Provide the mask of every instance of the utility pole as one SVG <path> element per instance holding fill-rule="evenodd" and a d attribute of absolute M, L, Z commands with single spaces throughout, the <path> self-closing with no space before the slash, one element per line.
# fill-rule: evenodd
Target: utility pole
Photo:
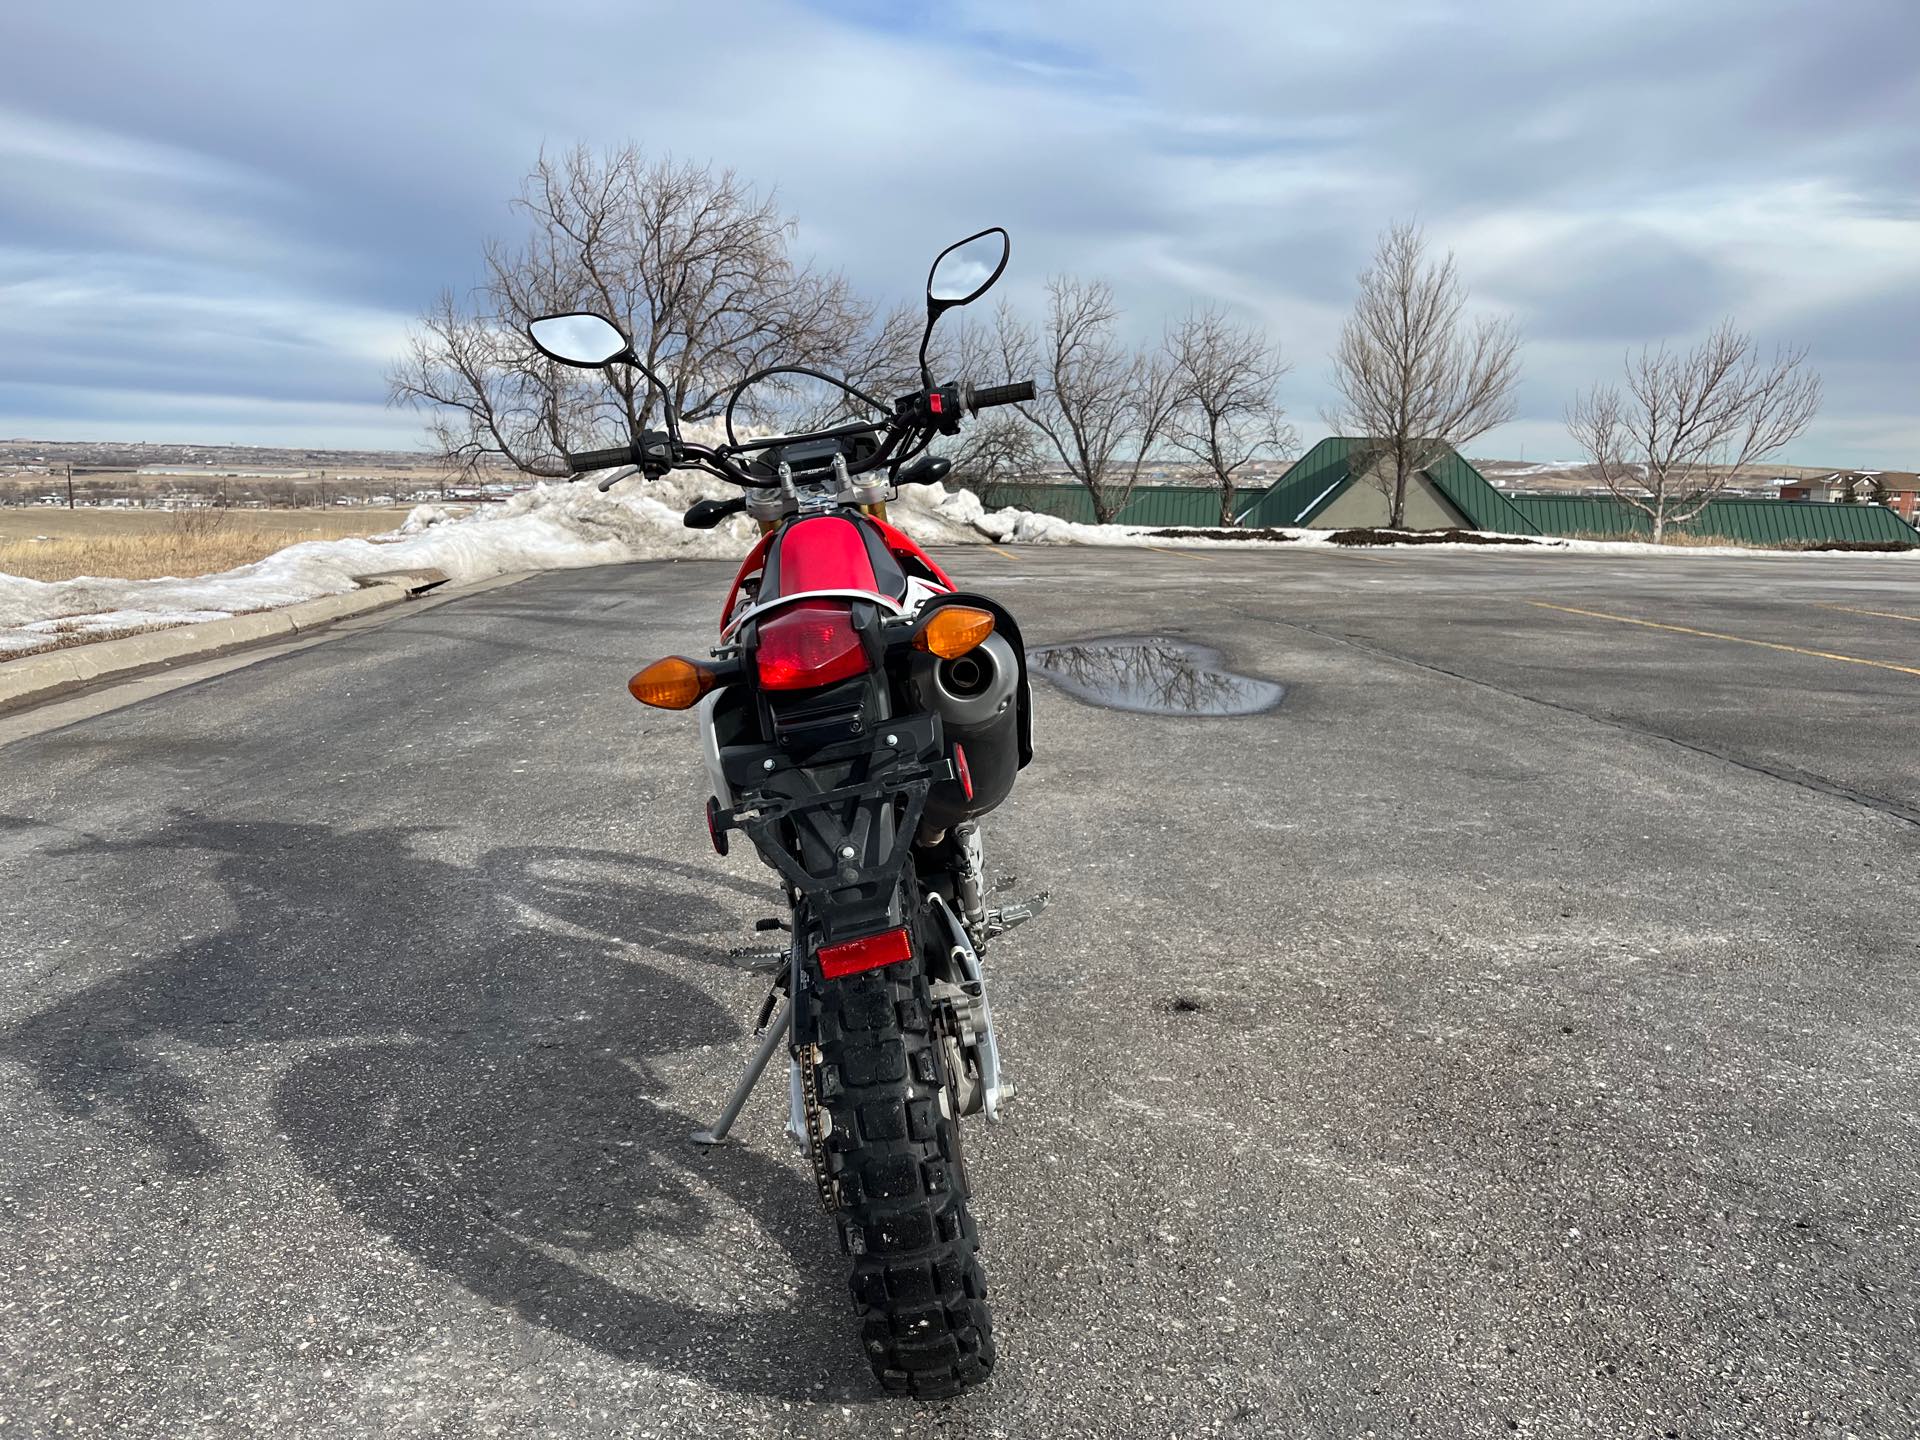
<path fill-rule="evenodd" d="M 65 470 L 67 501 L 67 507 L 71 512 L 75 507 L 72 478 L 72 465 L 69 461 L 65 466 Z"/>

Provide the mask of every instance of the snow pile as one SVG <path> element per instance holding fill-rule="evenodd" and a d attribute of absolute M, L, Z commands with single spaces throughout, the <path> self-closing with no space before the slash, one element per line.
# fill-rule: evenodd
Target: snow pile
<path fill-rule="evenodd" d="M 681 515 L 696 499 L 735 497 L 739 488 L 697 472 L 677 472 L 658 481 L 628 479 L 602 495 L 592 479 L 539 484 L 507 501 L 463 516 L 439 504 L 417 506 L 398 530 L 382 536 L 298 543 L 248 566 L 192 579 L 133 580 L 86 577 L 52 583 L 0 574 L 0 654 L 43 646 L 57 634 L 110 632 L 219 619 L 352 590 L 357 577 L 384 571 L 438 569 L 459 584 L 513 571 L 571 568 L 665 558 L 740 558 L 758 535 L 754 523 L 741 515 L 708 532 L 685 529 Z M 908 487 L 889 507 L 890 520 L 923 544 L 984 543 L 978 497 L 937 487 Z"/>

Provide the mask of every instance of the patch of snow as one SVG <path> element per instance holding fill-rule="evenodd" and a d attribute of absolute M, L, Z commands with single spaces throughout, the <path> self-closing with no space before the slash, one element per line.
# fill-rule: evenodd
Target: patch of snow
<path fill-rule="evenodd" d="M 755 524 L 741 515 L 705 532 L 684 528 L 681 515 L 697 499 L 737 496 L 737 487 L 699 472 L 682 471 L 652 482 L 634 476 L 602 495 L 593 478 L 537 484 L 501 504 L 467 510 L 429 503 L 415 507 L 396 531 L 370 537 L 299 543 L 246 566 L 209 576 L 135 580 L 95 577 L 48 582 L 0 574 L 0 654 L 43 644 L 48 634 L 222 619 L 238 612 L 275 608 L 356 588 L 354 577 L 380 571 L 438 568 L 459 584 L 513 571 L 573 568 L 657 559 L 742 557 L 758 535 Z M 986 543 L 982 506 L 976 495 L 913 485 L 889 505 L 889 520 L 922 544 Z"/>
<path fill-rule="evenodd" d="M 1588 468 L 1589 461 L 1578 460 L 1531 462 L 1475 460 L 1470 462 L 1484 475 L 1490 479 L 1497 475 L 1502 478 L 1515 478 L 1533 476 L 1547 476 L 1580 471 Z"/>

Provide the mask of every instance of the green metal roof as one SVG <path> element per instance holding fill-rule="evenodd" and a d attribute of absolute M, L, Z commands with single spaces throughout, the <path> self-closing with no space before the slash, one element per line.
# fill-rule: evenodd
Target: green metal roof
<path fill-rule="evenodd" d="M 1715 498 L 1696 520 L 1668 527 L 1686 534 L 1717 537 L 1739 542 L 1771 545 L 1801 543 L 1896 543 L 1920 545 L 1920 531 L 1881 505 Z M 1634 538 L 1651 536 L 1651 522 L 1643 512 L 1612 496 L 1514 495 L 1509 501 L 1544 534 L 1588 538 Z"/>
<path fill-rule="evenodd" d="M 1301 523 L 1301 517 L 1311 509 L 1317 509 L 1347 477 L 1349 456 L 1355 442 L 1339 437 L 1330 437 L 1319 442 L 1289 468 L 1286 474 L 1239 512 L 1236 522 L 1245 526 L 1293 526 Z"/>
<path fill-rule="evenodd" d="M 1429 478 L 1468 520 L 1477 531 L 1527 535 L 1539 533 L 1533 521 L 1511 503 L 1510 499 L 1492 486 L 1468 461 L 1450 448 L 1445 455 L 1425 469 Z"/>
<path fill-rule="evenodd" d="M 1352 464 L 1356 451 L 1365 452 L 1373 443 L 1354 437 L 1327 437 L 1314 446 L 1277 483 L 1240 512 L 1238 523 L 1251 526 L 1307 526 L 1353 481 Z M 1474 529 L 1489 532 L 1528 535 L 1539 533 L 1533 521 L 1515 507 L 1451 447 L 1425 470 L 1427 477 Z"/>

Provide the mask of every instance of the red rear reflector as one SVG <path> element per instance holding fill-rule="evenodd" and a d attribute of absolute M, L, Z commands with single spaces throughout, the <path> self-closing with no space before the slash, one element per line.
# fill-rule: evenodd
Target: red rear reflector
<path fill-rule="evenodd" d="M 760 623 L 757 656 L 759 678 L 762 688 L 780 690 L 815 688 L 862 673 L 869 667 L 859 634 L 853 629 L 848 602 L 801 601 Z"/>
<path fill-rule="evenodd" d="M 907 929 L 901 928 L 831 946 L 822 947 L 818 953 L 824 978 L 835 979 L 909 959 L 913 951 Z"/>
<path fill-rule="evenodd" d="M 954 746 L 954 762 L 958 780 L 963 790 L 964 798 L 970 801 L 974 798 L 974 789 L 966 756 L 963 746 L 957 743 Z"/>

